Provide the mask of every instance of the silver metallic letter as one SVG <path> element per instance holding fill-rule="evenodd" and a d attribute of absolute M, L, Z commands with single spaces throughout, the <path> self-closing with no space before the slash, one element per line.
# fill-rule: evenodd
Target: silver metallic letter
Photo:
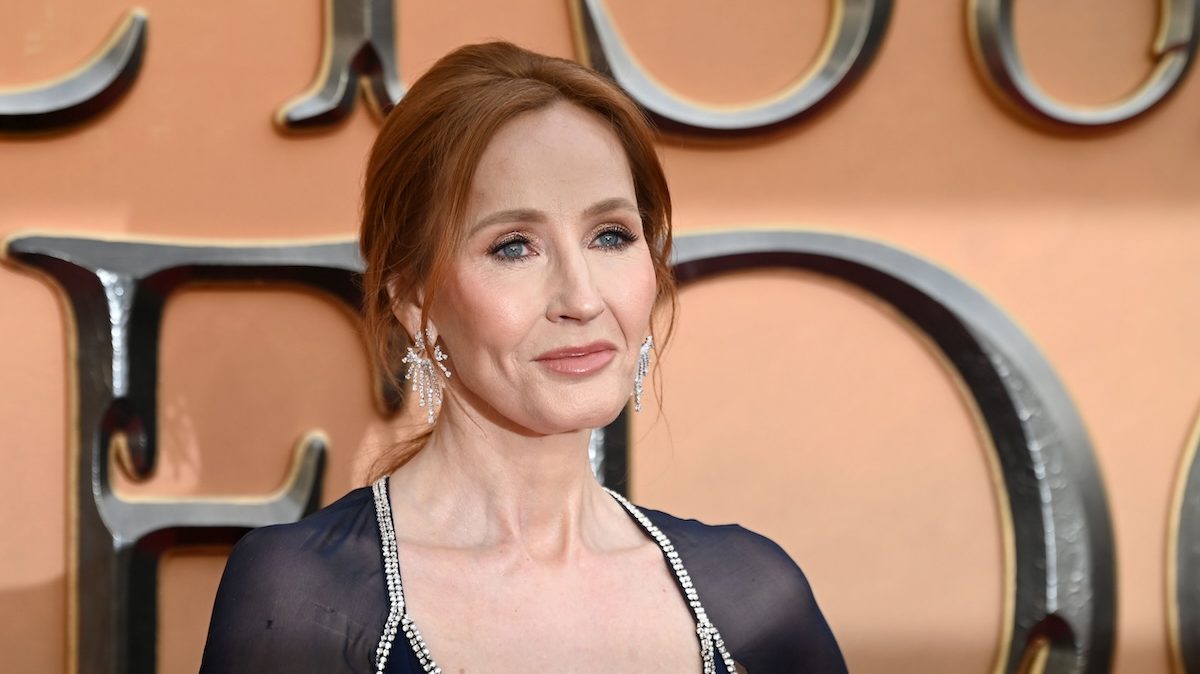
<path fill-rule="evenodd" d="M 756 131 L 798 119 L 865 72 L 886 32 L 892 6 L 892 0 L 836 0 L 830 30 L 819 61 L 787 89 L 763 100 L 740 106 L 705 106 L 687 101 L 664 88 L 639 67 L 618 32 L 602 0 L 569 0 L 581 61 L 611 77 L 649 112 L 661 127 L 684 132 L 730 133 Z"/>
<path fill-rule="evenodd" d="M 320 433 L 308 433 L 296 443 L 292 470 L 280 492 L 260 497 L 129 500 L 114 491 L 109 469 L 111 459 L 134 479 L 145 479 L 153 473 L 156 453 L 158 336 L 164 303 L 170 293 L 192 280 L 280 280 L 298 282 L 323 290 L 356 307 L 353 273 L 356 262 L 352 243 L 240 248 L 28 235 L 7 240 L 7 260 L 40 270 L 56 283 L 70 309 L 73 404 L 70 438 L 68 522 L 70 559 L 68 566 L 70 641 L 76 644 L 67 667 L 78 674 L 151 674 L 156 670 L 158 561 L 169 548 L 187 544 L 233 543 L 246 529 L 298 519 L 319 505 L 327 443 Z"/>
<path fill-rule="evenodd" d="M 63 77 L 30 87 L 0 89 L 0 133 L 30 133 L 53 131 L 75 124 L 97 115 L 117 101 L 131 88 L 139 73 L 146 42 L 147 16 L 143 10 L 135 8 L 129 11 L 114 30 L 105 45 L 81 68 Z"/>
<path fill-rule="evenodd" d="M 1121 123 L 1142 114 L 1162 101 L 1180 82 L 1188 70 L 1196 50 L 1198 29 L 1197 0 L 1162 0 L 1161 21 L 1153 50 L 1156 65 L 1148 79 L 1124 99 L 1105 106 L 1072 105 L 1053 98 L 1034 83 L 1022 64 L 1015 42 L 1013 23 L 1013 0 L 972 0 L 968 14 L 971 40 L 979 65 L 999 93 L 1019 110 L 1039 121 L 1075 126 L 1096 127 Z"/>
<path fill-rule="evenodd" d="M 341 120 L 352 110 L 359 79 L 366 78 L 370 84 L 364 89 L 374 110 L 382 115 L 400 100 L 405 90 L 399 79 L 395 52 L 393 0 L 325 0 L 325 31 L 322 60 L 318 74 L 309 89 L 280 108 L 275 119 L 278 128 L 287 131 L 298 131 L 326 126 Z"/>
<path fill-rule="evenodd" d="M 1050 365 L 1020 328 L 986 297 L 960 279 L 926 261 L 886 245 L 849 236 L 816 232 L 739 230 L 735 232 L 679 236 L 672 259 L 680 284 L 736 270 L 766 267 L 789 267 L 813 270 L 847 281 L 890 303 L 930 337 L 962 377 L 980 413 L 998 467 L 1007 557 L 1005 624 L 994 672 L 1038 671 L 1047 674 L 1104 674 L 1109 671 L 1113 647 L 1115 614 L 1114 548 L 1106 494 L 1082 420 Z M 1025 668 L 1030 661 L 1041 661 L 1041 669 Z"/>

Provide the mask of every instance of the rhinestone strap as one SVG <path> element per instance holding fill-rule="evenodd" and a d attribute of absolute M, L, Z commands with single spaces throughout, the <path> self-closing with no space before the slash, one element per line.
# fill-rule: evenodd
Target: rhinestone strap
<path fill-rule="evenodd" d="M 376 674 L 383 674 L 388 657 L 397 632 L 397 625 L 402 629 L 425 673 L 441 674 L 441 669 L 431 658 L 429 651 L 411 618 L 406 612 L 401 579 L 399 574 L 398 555 L 387 487 L 387 479 L 385 475 L 372 484 L 376 514 L 381 534 L 382 552 L 390 602 L 390 609 L 376 653 Z"/>
<path fill-rule="evenodd" d="M 732 673 L 736 671 L 734 662 L 719 632 L 709 619 L 700 601 L 699 596 L 684 565 L 672 542 L 646 515 L 619 493 L 605 487 L 606 491 L 632 514 L 635 519 L 657 543 L 670 564 L 684 592 L 697 622 L 697 634 L 700 641 L 705 674 L 717 674 L 714 659 L 714 650 L 719 654 L 727 672 Z"/>
<path fill-rule="evenodd" d="M 399 571 L 397 546 L 387 487 L 387 475 L 373 482 L 372 488 L 377 518 L 381 535 L 382 553 L 390 603 L 390 609 L 376 653 L 376 674 L 383 674 L 398 628 L 404 634 L 425 673 L 441 674 L 442 670 L 434 661 L 412 618 L 407 614 Z M 625 508 L 654 540 L 672 567 L 697 622 L 696 630 L 700 645 L 704 674 L 717 674 L 715 655 L 719 653 L 727 673 L 736 672 L 734 663 L 719 632 L 708 618 L 688 573 L 669 538 L 635 506 L 615 491 L 605 488 L 606 492 Z"/>

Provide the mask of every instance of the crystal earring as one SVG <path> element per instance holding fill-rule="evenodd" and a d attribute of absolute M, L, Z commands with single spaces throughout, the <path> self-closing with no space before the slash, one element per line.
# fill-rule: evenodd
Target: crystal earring
<path fill-rule="evenodd" d="M 434 369 L 435 362 L 447 379 L 452 375 L 443 363 L 448 357 L 434 341 L 431 331 L 427 328 L 425 332 L 434 347 L 434 358 L 432 359 L 425 355 L 425 342 L 419 330 L 413 344 L 407 348 L 407 352 L 401 362 L 408 364 L 405 376 L 411 383 L 412 391 L 418 394 L 418 405 L 427 409 L 427 422 L 433 425 L 435 417 L 435 407 L 440 408 L 443 400 L 441 384 Z"/>
<path fill-rule="evenodd" d="M 634 390 L 633 394 L 635 411 L 640 413 L 644 379 L 648 371 L 650 356 L 650 352 L 653 345 L 653 340 L 652 336 L 648 335 L 640 348 L 638 365 L 634 381 Z"/>

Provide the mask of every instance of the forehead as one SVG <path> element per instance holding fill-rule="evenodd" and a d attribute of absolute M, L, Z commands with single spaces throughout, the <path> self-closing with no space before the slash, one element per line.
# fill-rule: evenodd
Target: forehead
<path fill-rule="evenodd" d="M 628 161 L 620 141 L 605 121 L 595 114 L 570 103 L 558 102 L 545 108 L 520 114 L 502 125 L 485 148 L 473 178 L 468 211 L 476 215 L 499 208 L 533 208 L 550 212 L 576 212 L 600 199 L 625 197 L 634 202 L 634 187 Z"/>

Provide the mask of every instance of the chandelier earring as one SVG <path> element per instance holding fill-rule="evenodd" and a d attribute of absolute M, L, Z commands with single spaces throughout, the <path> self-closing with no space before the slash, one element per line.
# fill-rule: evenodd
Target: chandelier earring
<path fill-rule="evenodd" d="M 636 412 L 641 412 L 641 401 L 644 388 L 644 380 L 649 368 L 650 354 L 653 344 L 653 340 L 652 336 L 648 335 L 642 344 L 640 348 L 637 370 L 635 375 L 633 396 L 634 398 L 634 407 Z"/>
<path fill-rule="evenodd" d="M 435 364 L 446 378 L 451 377 L 451 372 L 443 363 L 448 357 L 435 342 L 431 331 L 427 327 L 425 333 L 433 347 L 434 353 L 432 359 L 427 356 L 425 342 L 421 332 L 417 332 L 414 342 L 408 348 L 401 362 L 407 365 L 405 376 L 411 383 L 411 390 L 418 395 L 418 405 L 426 409 L 428 423 L 433 425 L 435 418 L 435 408 L 440 408 L 443 400 L 441 383 L 434 368 Z"/>

